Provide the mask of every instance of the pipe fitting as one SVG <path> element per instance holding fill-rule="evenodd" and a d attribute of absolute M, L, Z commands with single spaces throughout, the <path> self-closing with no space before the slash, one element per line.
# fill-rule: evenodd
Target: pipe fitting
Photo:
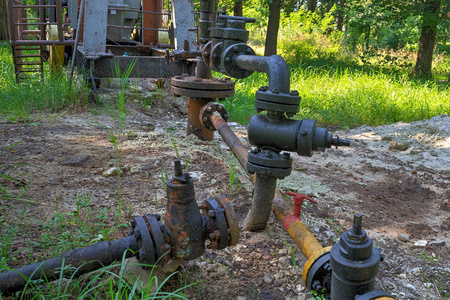
<path fill-rule="evenodd" d="M 168 268 L 177 267 L 180 261 L 194 259 L 202 255 L 205 250 L 205 243 L 209 240 L 209 248 L 220 249 L 237 244 L 239 237 L 239 230 L 237 218 L 229 201 L 224 197 L 210 198 L 204 201 L 199 207 L 196 202 L 193 184 L 189 174 L 182 170 L 180 160 L 175 160 L 174 176 L 167 183 L 167 191 L 168 203 L 165 224 L 161 223 L 159 215 L 150 214 L 142 217 L 136 217 L 131 220 L 131 229 L 128 237 L 113 241 L 103 242 L 78 249 L 70 250 L 57 257 L 9 271 L 0 274 L 0 292 L 9 293 L 22 289 L 28 281 L 41 279 L 54 280 L 60 277 L 61 268 L 69 265 L 76 268 L 76 273 L 71 276 L 76 277 L 95 270 L 125 258 L 136 256 L 145 268 L 157 264 L 163 267 L 170 264 L 170 260 L 176 262 Z"/>
<path fill-rule="evenodd" d="M 337 300 L 354 299 L 356 295 L 362 295 L 371 291 L 374 289 L 375 278 L 378 272 L 381 256 L 378 250 L 373 246 L 372 241 L 362 228 L 362 214 L 355 214 L 353 221 L 353 228 L 341 235 L 339 242 L 332 247 L 330 255 L 330 261 L 332 270 L 331 291 L 331 300 Z"/>
<path fill-rule="evenodd" d="M 279 119 L 271 118 L 266 115 L 254 115 L 248 126 L 248 135 L 250 144 L 257 147 L 271 147 L 276 149 L 294 152 L 301 156 L 312 156 L 312 151 L 323 151 L 327 148 L 331 148 L 331 145 L 340 146 L 348 146 L 351 142 L 339 139 L 339 137 L 335 138 L 324 128 L 316 127 L 316 121 L 307 119 L 301 121 L 290 119 L 283 117 Z"/>

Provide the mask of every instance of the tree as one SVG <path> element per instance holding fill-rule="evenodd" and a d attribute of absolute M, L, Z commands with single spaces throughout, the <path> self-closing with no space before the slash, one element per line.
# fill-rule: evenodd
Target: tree
<path fill-rule="evenodd" d="M 339 0 L 339 9 L 337 13 L 337 30 L 342 31 L 343 31 L 343 26 L 344 20 L 343 22 L 344 16 L 343 17 L 344 4 L 345 4 L 344 0 Z"/>
<path fill-rule="evenodd" d="M 278 34 L 280 19 L 281 4 L 281 0 L 272 0 L 269 4 L 269 16 L 266 36 L 264 56 L 276 55 L 277 51 L 277 44 Z"/>
<path fill-rule="evenodd" d="M 0 0 L 0 40 L 9 40 L 9 34 L 8 21 L 7 4 L 6 0 Z"/>
<path fill-rule="evenodd" d="M 234 16 L 243 16 L 243 0 L 235 0 L 234 3 Z"/>
<path fill-rule="evenodd" d="M 422 23 L 423 21 L 419 43 L 419 46 L 416 64 L 414 70 L 414 74 L 417 76 L 432 77 L 431 68 L 432 70 L 432 64 L 433 52 L 435 44 L 436 38 L 437 27 L 440 22 L 440 7 L 441 3 L 440 0 L 426 0 L 423 8 Z"/>
<path fill-rule="evenodd" d="M 314 12 L 317 6 L 317 0 L 308 0 L 307 5 L 307 10 L 311 12 Z"/>

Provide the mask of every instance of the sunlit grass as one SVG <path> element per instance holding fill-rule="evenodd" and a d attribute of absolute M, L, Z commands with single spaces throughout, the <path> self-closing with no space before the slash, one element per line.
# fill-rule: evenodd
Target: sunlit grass
<path fill-rule="evenodd" d="M 47 71 L 44 80 L 33 80 L 23 81 L 16 83 L 14 71 L 13 61 L 9 44 L 1 41 L 0 48 L 0 115 L 8 119 L 16 120 L 28 118 L 31 113 L 44 110 L 51 111 L 56 111 L 71 105 L 79 105 L 86 101 L 87 90 L 83 83 L 75 82 L 71 87 L 69 84 L 69 78 L 65 74 L 51 75 Z"/>

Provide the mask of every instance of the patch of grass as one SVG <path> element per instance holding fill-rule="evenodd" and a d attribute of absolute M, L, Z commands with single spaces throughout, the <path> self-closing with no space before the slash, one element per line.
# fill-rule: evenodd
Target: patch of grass
<path fill-rule="evenodd" d="M 48 71 L 43 81 L 23 81 L 16 83 L 14 72 L 14 68 L 11 51 L 9 43 L 0 43 L 0 91 L 0 116 L 13 121 L 27 119 L 32 113 L 40 111 L 49 111 L 53 112 L 64 108 L 71 107 L 76 108 L 86 105 L 88 90 L 86 86 L 81 82 L 76 82 L 70 87 L 68 75 L 63 74 L 56 74 L 50 75 Z"/>
<path fill-rule="evenodd" d="M 291 90 L 298 90 L 302 99 L 299 113 L 296 118 L 316 119 L 323 125 L 339 125 L 343 127 L 347 126 L 351 128 L 362 125 L 376 126 L 386 124 L 390 124 L 400 121 L 408 122 L 430 118 L 442 114 L 450 114 L 450 88 L 437 81 L 427 81 L 412 79 L 406 74 L 377 72 L 373 70 L 369 72 L 351 67 L 343 68 L 336 68 L 326 64 L 322 67 L 314 67 L 303 64 L 290 66 L 291 80 Z M 236 94 L 233 98 L 227 99 L 225 104 L 231 119 L 243 124 L 248 124 L 250 117 L 256 113 L 253 107 L 255 91 L 262 85 L 267 85 L 266 75 L 254 73 L 246 79 L 237 80 Z"/>
<path fill-rule="evenodd" d="M 174 291 L 167 292 L 163 288 L 176 273 L 174 273 L 160 283 L 154 273 L 154 266 L 141 264 L 136 264 L 143 267 L 151 268 L 149 278 L 141 278 L 135 281 L 130 279 L 125 276 L 126 265 L 125 252 L 121 262 L 106 266 L 79 278 L 74 278 L 75 271 L 84 267 L 74 268 L 63 264 L 59 278 L 54 281 L 43 280 L 28 281 L 25 287 L 20 293 L 20 299 L 26 299 L 30 298 L 37 299 L 138 299 L 188 299 L 182 294 L 185 289 L 194 284 L 182 286 Z M 143 281 L 147 281 L 148 285 L 144 286 Z"/>

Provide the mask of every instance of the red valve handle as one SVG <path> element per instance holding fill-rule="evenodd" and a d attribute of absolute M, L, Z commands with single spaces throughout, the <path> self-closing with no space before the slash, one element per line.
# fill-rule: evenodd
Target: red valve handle
<path fill-rule="evenodd" d="M 292 196 L 294 196 L 294 209 L 293 216 L 299 218 L 301 221 L 300 212 L 301 214 L 302 205 L 305 199 L 313 203 L 317 204 L 318 202 L 315 200 L 303 194 L 295 193 L 286 191 L 285 194 Z"/>

